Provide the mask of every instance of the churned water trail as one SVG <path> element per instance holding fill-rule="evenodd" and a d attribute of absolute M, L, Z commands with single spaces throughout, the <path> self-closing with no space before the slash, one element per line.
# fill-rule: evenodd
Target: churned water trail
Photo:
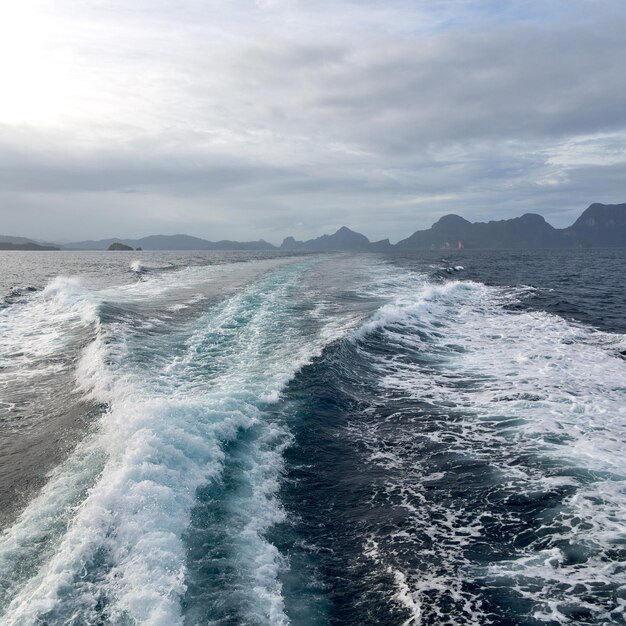
<path fill-rule="evenodd" d="M 587 264 L 563 280 L 549 255 L 521 278 L 518 256 L 493 259 L 469 255 L 442 260 L 425 256 L 346 255 L 180 258 L 166 255 L 111 261 L 109 280 L 93 279 L 97 258 L 73 256 L 81 277 L 48 279 L 31 289 L 13 285 L 0 311 L 0 495 L 8 506 L 0 543 L 0 624 L 296 625 L 351 624 L 460 625 L 626 624 L 626 478 L 622 461 L 626 452 L 626 321 L 619 309 L 620 278 L 602 284 L 604 257 L 566 261 Z M 605 295 L 598 305 L 589 286 L 590 275 Z"/>
<path fill-rule="evenodd" d="M 263 422 L 263 407 L 278 400 L 282 389 L 297 370 L 321 352 L 325 344 L 341 334 L 354 316 L 337 316 L 324 325 L 314 318 L 309 325 L 301 323 L 307 306 L 299 292 L 303 276 L 312 262 L 299 262 L 275 268 L 187 322 L 172 325 L 175 332 L 162 332 L 162 320 L 146 318 L 130 307 L 138 295 L 162 296 L 167 284 L 130 286 L 100 294 L 94 339 L 83 349 L 76 367 L 77 386 L 85 398 L 107 407 L 99 422 L 2 538 L 0 556 L 4 562 L 5 598 L 3 621 L 8 624 L 36 623 L 42 620 L 55 623 L 126 623 L 174 624 L 183 622 L 182 597 L 192 613 L 195 607 L 193 580 L 186 581 L 187 572 L 194 572 L 194 562 L 188 563 L 184 538 L 199 487 L 220 478 L 226 457 L 225 442 L 236 441 L 242 432 L 252 432 L 244 497 L 238 496 L 252 517 L 241 526 L 239 510 L 227 521 L 231 530 L 239 524 L 232 559 L 242 561 L 232 584 L 250 599 L 236 608 L 265 618 L 269 624 L 286 621 L 276 574 L 279 558 L 262 534 L 280 514 L 271 494 L 277 487 L 282 449 L 289 436 L 283 425 Z M 26 564 L 18 573 L 10 569 L 17 561 Z"/>
<path fill-rule="evenodd" d="M 600 332 L 543 312 L 518 312 L 509 307 L 527 296 L 528 288 L 502 289 L 471 282 L 451 281 L 411 288 L 378 310 L 357 332 L 304 373 L 293 387 L 296 446 L 287 452 L 292 483 L 286 483 L 283 499 L 291 504 L 296 537 L 304 535 L 318 557 L 315 566 L 333 599 L 332 623 L 439 624 L 591 624 L 624 623 L 626 586 L 624 510 L 626 506 L 624 465 L 626 412 L 626 363 L 622 357 L 625 336 Z M 285 550 L 298 550 L 297 541 L 286 539 Z"/>

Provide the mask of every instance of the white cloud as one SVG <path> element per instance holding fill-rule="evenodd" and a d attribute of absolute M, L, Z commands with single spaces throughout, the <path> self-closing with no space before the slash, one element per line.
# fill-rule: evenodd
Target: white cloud
<path fill-rule="evenodd" d="M 592 16 L 585 1 L 496 3 L 483 0 L 433 2 L 401 0 L 367 2 L 280 0 L 135 0 L 25 0 L 0 7 L 0 67 L 4 94 L 0 102 L 0 217 L 17 232 L 45 238 L 188 231 L 215 237 L 279 239 L 295 227 L 305 237 L 346 222 L 374 237 L 401 237 L 451 209 L 471 217 L 506 215 L 537 208 L 553 209 L 563 225 L 590 200 L 625 200 L 626 66 L 626 7 L 612 0 L 595 1 Z M 115 218 L 115 234 L 100 216 L 105 206 Z"/>

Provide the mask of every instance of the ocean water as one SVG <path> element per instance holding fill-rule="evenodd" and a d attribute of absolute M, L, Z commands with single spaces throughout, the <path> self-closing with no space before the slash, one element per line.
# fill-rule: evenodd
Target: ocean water
<path fill-rule="evenodd" d="M 351 625 L 493 625 L 626 624 L 626 250 L 387 254 L 167 253 L 0 253 L 0 625 Z"/>

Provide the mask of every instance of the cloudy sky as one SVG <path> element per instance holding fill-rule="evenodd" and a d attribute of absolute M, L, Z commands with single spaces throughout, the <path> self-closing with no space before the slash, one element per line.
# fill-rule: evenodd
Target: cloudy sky
<path fill-rule="evenodd" d="M 208 238 L 265 239 L 276 243 L 289 233 L 304 239 L 348 225 L 374 239 L 386 237 L 397 240 L 453 211 L 475 221 L 514 216 L 536 209 L 556 226 L 567 226 L 590 202 L 626 202 L 626 6 L 625 0 L 22 0 L 0 3 L 0 233 L 58 240 L 184 232 Z"/>

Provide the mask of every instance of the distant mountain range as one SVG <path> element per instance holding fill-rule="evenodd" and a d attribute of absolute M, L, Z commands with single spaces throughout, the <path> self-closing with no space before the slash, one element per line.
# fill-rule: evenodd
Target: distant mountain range
<path fill-rule="evenodd" d="M 225 240 L 214 242 L 183 234 L 176 235 L 154 235 L 136 239 L 126 239 L 114 238 L 94 241 L 90 240 L 64 244 L 60 247 L 67 250 L 107 250 L 112 244 L 120 243 L 135 249 L 140 248 L 144 250 L 185 250 L 189 251 L 212 250 L 218 251 L 231 250 L 276 250 L 275 246 L 263 240 L 252 242 L 238 242 Z"/>
<path fill-rule="evenodd" d="M 610 205 L 595 203 L 588 207 L 572 225 L 563 229 L 557 229 L 548 224 L 541 215 L 529 213 L 517 218 L 485 222 L 471 222 L 453 213 L 440 218 L 430 229 L 419 231 L 393 245 L 387 239 L 371 243 L 368 238 L 344 226 L 331 235 L 325 235 L 306 241 L 298 241 L 291 237 L 285 238 L 279 248 L 263 240 L 250 242 L 222 241 L 214 242 L 186 235 L 157 235 L 136 239 L 107 239 L 95 241 L 90 240 L 61 245 L 44 243 L 18 237 L 0 237 L 0 249 L 25 250 L 51 250 L 59 248 L 69 250 L 106 250 L 115 244 L 148 250 L 177 250 L 250 251 L 275 250 L 312 252 L 333 251 L 392 251 L 465 248 L 472 249 L 574 248 L 626 246 L 626 204 Z"/>
<path fill-rule="evenodd" d="M 387 250 L 392 248 L 388 239 L 376 242 L 370 242 L 368 238 L 344 226 L 331 235 L 324 235 L 312 240 L 304 241 L 297 241 L 292 237 L 288 237 L 284 239 L 280 247 L 281 250 L 298 251 L 324 251 L 343 250 L 360 251 Z"/>
<path fill-rule="evenodd" d="M 0 250 L 15 250 L 42 251 L 59 250 L 60 248 L 51 244 L 36 241 L 22 237 L 4 236 L 0 236 Z"/>
<path fill-rule="evenodd" d="M 394 247 L 400 250 L 454 248 L 481 248 L 496 249 L 596 247 L 611 246 L 626 246 L 626 204 L 614 205 L 605 205 L 596 203 L 587 208 L 574 224 L 564 229 L 556 229 L 546 222 L 541 215 L 529 213 L 517 218 L 496 221 L 472 223 L 457 215 L 452 214 L 444 216 L 428 230 L 418 231 L 406 239 L 399 241 Z"/>
<path fill-rule="evenodd" d="M 573 225 L 563 229 L 557 229 L 547 223 L 541 215 L 529 213 L 517 218 L 493 221 L 472 223 L 460 216 L 453 214 L 442 217 L 429 229 L 419 231 L 393 245 L 387 239 L 371 243 L 365 236 L 343 227 L 333 234 L 306 241 L 297 241 L 292 237 L 286 237 L 279 248 L 283 250 L 314 251 L 343 250 L 364 251 L 450 249 L 456 248 L 477 249 L 571 248 L 618 246 L 626 246 L 626 204 L 608 205 L 596 203 L 587 208 Z"/>

